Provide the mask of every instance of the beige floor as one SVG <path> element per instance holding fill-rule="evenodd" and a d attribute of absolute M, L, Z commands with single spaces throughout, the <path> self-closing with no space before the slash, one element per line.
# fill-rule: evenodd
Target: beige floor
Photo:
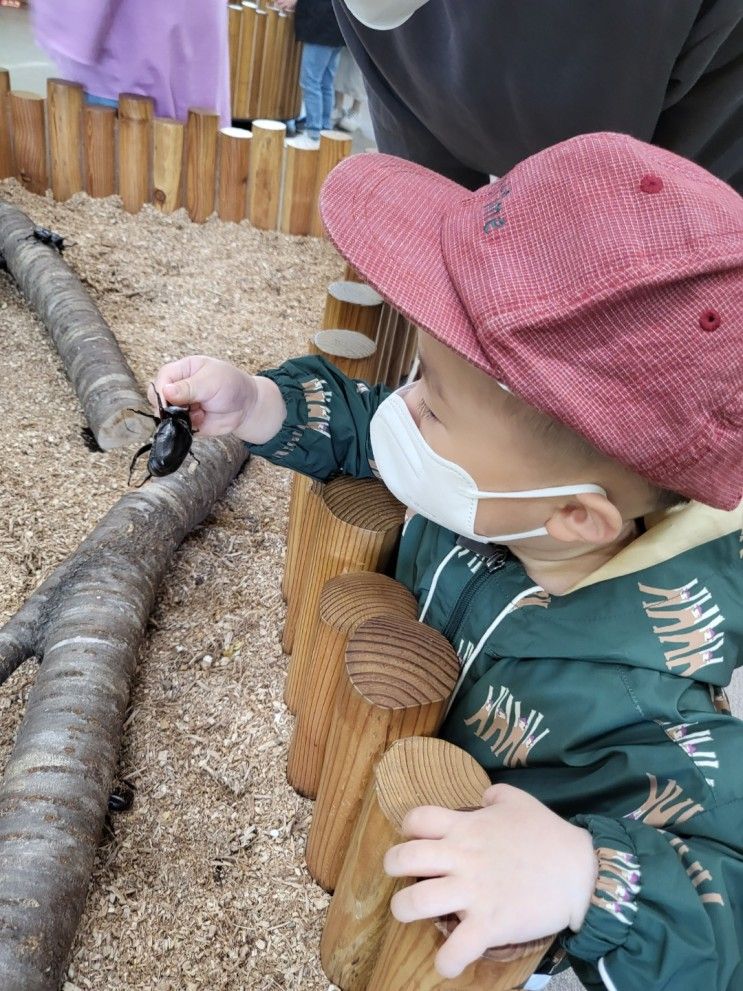
<path fill-rule="evenodd" d="M 57 74 L 53 64 L 44 53 L 35 44 L 30 26 L 30 18 L 28 10 L 0 7 L 0 67 L 10 70 L 12 88 L 18 90 L 26 90 L 42 94 L 46 93 L 46 79 Z"/>

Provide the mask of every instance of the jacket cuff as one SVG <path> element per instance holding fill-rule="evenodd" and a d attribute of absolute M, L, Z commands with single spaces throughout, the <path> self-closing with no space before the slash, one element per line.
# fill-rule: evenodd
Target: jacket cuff
<path fill-rule="evenodd" d="M 290 459 L 302 440 L 304 433 L 308 427 L 319 431 L 327 436 L 329 432 L 327 406 L 324 396 L 323 385 L 317 373 L 320 369 L 303 369 L 298 361 L 291 361 L 277 368 L 258 372 L 258 375 L 271 379 L 279 388 L 287 410 L 287 415 L 281 428 L 276 435 L 264 444 L 248 444 L 251 453 L 281 463 L 282 460 Z M 309 423 L 308 408 L 308 396 L 321 397 L 317 407 L 320 418 L 317 424 Z"/>
<path fill-rule="evenodd" d="M 598 861 L 598 878 L 582 928 L 576 933 L 567 932 L 561 935 L 561 941 L 568 954 L 589 961 L 595 962 L 624 943 L 634 922 L 638 908 L 637 899 L 641 886 L 641 871 L 636 849 L 631 836 L 621 821 L 607 817 L 594 815 L 578 815 L 569 820 L 573 824 L 587 829 L 591 834 Z"/>

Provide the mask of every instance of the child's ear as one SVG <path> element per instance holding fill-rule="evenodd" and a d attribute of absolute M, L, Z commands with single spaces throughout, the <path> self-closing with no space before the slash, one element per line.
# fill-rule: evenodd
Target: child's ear
<path fill-rule="evenodd" d="M 588 544 L 599 545 L 610 543 L 618 537 L 624 524 L 621 514 L 617 508 L 606 496 L 596 493 L 587 493 L 573 496 L 567 505 L 555 511 L 545 525 L 551 538 L 567 542 L 583 542 Z"/>

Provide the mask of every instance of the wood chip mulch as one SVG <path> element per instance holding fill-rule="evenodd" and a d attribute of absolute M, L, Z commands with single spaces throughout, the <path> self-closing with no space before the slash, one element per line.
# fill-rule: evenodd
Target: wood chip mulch
<path fill-rule="evenodd" d="M 278 642 L 285 612 L 280 593 L 289 487 L 289 473 L 256 460 L 178 553 L 152 616 L 132 693 L 119 774 L 137 787 L 132 811 L 116 816 L 101 845 L 84 915 L 71 958 L 65 991 L 273 991 L 280 988 L 325 991 L 330 987 L 319 966 L 318 942 L 328 896 L 311 881 L 302 860 L 312 804 L 293 793 L 284 776 L 292 719 L 281 700 L 287 660 Z M 320 326 L 327 283 L 342 276 L 343 263 L 326 241 L 255 231 L 249 224 L 191 223 L 183 210 L 166 217 L 148 205 L 135 217 L 123 212 L 117 197 L 95 201 L 80 193 L 64 204 L 29 194 L 12 179 L 0 183 L 0 196 L 70 240 L 65 257 L 84 282 L 112 328 L 143 388 L 163 362 L 190 353 L 208 353 L 255 371 L 305 351 L 306 337 Z M 130 452 L 93 453 L 83 444 L 80 408 L 48 336 L 5 272 L 0 274 L 0 400 L 3 412 L 0 501 L 0 623 L 5 621 L 126 490 Z M 0 763 L 7 759 L 37 665 L 28 661 L 0 690 Z"/>

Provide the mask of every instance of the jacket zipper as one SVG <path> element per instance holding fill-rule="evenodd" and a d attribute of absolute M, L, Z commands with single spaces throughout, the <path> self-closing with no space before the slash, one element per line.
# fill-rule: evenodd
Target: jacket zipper
<path fill-rule="evenodd" d="M 483 570 L 469 580 L 462 591 L 449 620 L 442 633 L 451 643 L 459 627 L 470 604 L 491 575 L 505 566 L 506 560 L 506 554 L 494 555 L 484 560 Z"/>

